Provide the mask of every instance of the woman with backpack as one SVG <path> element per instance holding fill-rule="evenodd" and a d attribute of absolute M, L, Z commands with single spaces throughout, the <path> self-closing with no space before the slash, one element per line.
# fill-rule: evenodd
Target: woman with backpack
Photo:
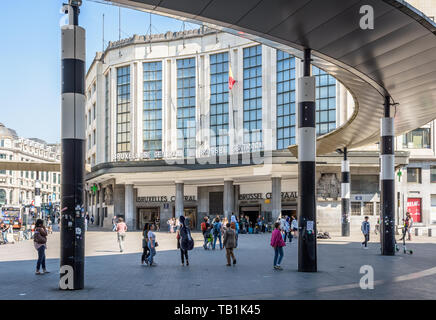
<path fill-rule="evenodd" d="M 180 228 L 177 233 L 177 246 L 180 250 L 181 256 L 181 265 L 184 266 L 184 261 L 186 257 L 186 266 L 189 266 L 188 253 L 188 251 L 193 249 L 194 245 L 194 242 L 191 236 L 191 233 L 189 227 L 186 223 L 184 215 L 179 218 L 180 224 Z"/>
<path fill-rule="evenodd" d="M 42 274 L 48 273 L 50 272 L 46 270 L 45 257 L 46 259 L 45 254 L 47 238 L 47 231 L 44 225 L 43 224 L 43 220 L 39 218 L 36 222 L 35 226 L 34 241 L 34 246 L 38 253 L 38 257 L 35 274 L 39 275 L 41 274 L 40 269 L 41 265 L 43 270 Z"/>
<path fill-rule="evenodd" d="M 217 216 L 213 225 L 212 231 L 214 240 L 213 243 L 213 247 L 212 245 L 213 250 L 215 250 L 216 242 L 217 239 L 219 239 L 220 249 L 223 249 L 222 244 L 222 235 L 221 231 L 222 229 L 222 225 L 220 222 L 220 218 Z"/>
<path fill-rule="evenodd" d="M 275 254 L 274 255 L 274 269 L 278 270 L 282 270 L 280 264 L 283 258 L 283 248 L 285 245 L 280 229 L 280 222 L 276 222 L 274 226 L 275 226 L 275 228 L 272 234 L 271 241 L 271 245 L 274 249 Z"/>

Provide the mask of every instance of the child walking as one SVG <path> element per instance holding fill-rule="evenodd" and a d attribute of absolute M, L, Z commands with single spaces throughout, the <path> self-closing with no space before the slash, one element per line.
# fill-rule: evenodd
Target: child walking
<path fill-rule="evenodd" d="M 276 222 L 274 231 L 272 233 L 271 241 L 271 245 L 274 249 L 275 254 L 274 255 L 274 269 L 279 270 L 283 270 L 280 264 L 283 258 L 283 248 L 285 245 L 285 243 L 281 234 L 280 227 L 280 222 Z"/>

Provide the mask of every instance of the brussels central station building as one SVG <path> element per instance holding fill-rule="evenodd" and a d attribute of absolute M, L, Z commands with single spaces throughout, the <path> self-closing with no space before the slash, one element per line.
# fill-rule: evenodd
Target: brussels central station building
<path fill-rule="evenodd" d="M 90 215 L 94 215 L 96 224 L 106 229 L 111 228 L 113 215 L 124 217 L 130 230 L 141 229 L 145 223 L 154 222 L 166 231 L 168 219 L 183 214 L 189 218 L 193 229 L 199 229 L 204 216 L 246 215 L 253 223 L 260 214 L 270 223 L 281 215 L 296 215 L 298 206 L 298 163 L 287 147 L 296 144 L 298 132 L 296 128 L 298 92 L 297 80 L 302 74 L 301 61 L 287 53 L 229 34 L 202 28 L 188 31 L 133 37 L 110 43 L 104 52 L 98 52 L 86 75 L 86 159 L 92 170 L 86 174 L 86 204 Z M 432 165 L 435 159 L 433 123 L 396 138 L 396 219 L 400 222 L 408 208 L 410 199 L 420 199 L 418 227 L 436 223 L 436 217 L 433 211 L 433 195 L 436 210 L 436 188 L 425 188 L 412 181 L 419 171 L 421 181 L 434 177 Z M 375 224 L 380 210 L 379 163 L 379 148 L 377 144 L 348 151 L 351 179 L 351 229 L 357 232 L 365 215 Z M 324 231 L 339 231 L 341 227 L 341 154 L 335 153 L 317 157 L 317 229 Z M 354 103 L 352 96 L 343 85 L 320 69 L 313 67 L 312 72 L 316 77 L 316 127 L 318 136 L 326 134 L 342 125 L 353 115 Z"/>

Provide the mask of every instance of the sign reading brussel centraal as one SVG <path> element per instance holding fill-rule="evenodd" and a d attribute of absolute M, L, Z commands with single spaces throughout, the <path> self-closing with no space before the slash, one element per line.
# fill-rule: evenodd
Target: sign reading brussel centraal
<path fill-rule="evenodd" d="M 272 199 L 272 194 L 273 193 L 269 192 L 264 194 L 262 193 L 254 193 L 240 194 L 239 196 L 239 200 L 249 200 L 268 199 Z M 281 199 L 284 200 L 296 200 L 298 196 L 296 191 L 292 191 L 290 192 L 281 192 Z"/>

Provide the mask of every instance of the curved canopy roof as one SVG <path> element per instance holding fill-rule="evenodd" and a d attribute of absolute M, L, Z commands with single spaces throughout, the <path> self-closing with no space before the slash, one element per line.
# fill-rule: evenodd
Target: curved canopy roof
<path fill-rule="evenodd" d="M 436 118 L 436 24 L 403 0 L 238 0 L 105 0 L 141 10 L 189 20 L 245 37 L 290 53 L 302 59 L 302 48 L 312 48 L 313 64 L 319 67 L 337 78 L 353 95 L 355 103 L 355 111 L 346 123 L 330 133 L 318 138 L 317 147 L 317 155 L 328 153 L 342 147 L 354 148 L 378 141 L 380 120 L 383 115 L 384 95 L 390 95 L 393 103 L 399 103 L 392 111 L 397 135 L 414 129 L 427 123 Z M 359 23 L 361 18 L 360 9 L 362 5 L 370 5 L 374 10 L 374 30 L 361 30 Z M 292 146 L 290 150 L 296 154 L 296 146 Z"/>

